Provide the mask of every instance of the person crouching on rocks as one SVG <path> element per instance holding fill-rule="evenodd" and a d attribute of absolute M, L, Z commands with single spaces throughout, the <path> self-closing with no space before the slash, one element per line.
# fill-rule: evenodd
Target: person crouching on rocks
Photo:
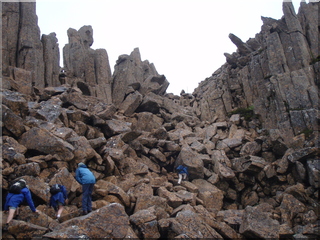
<path fill-rule="evenodd" d="M 179 178 L 178 180 L 178 184 L 181 184 L 182 179 L 186 180 L 185 179 L 187 178 L 188 174 L 188 170 L 186 166 L 180 165 L 175 169 L 177 169 Z"/>
<path fill-rule="evenodd" d="M 79 163 L 75 173 L 77 182 L 81 184 L 82 186 L 82 205 L 83 215 L 85 215 L 92 211 L 92 194 L 94 186 L 95 182 L 96 184 L 96 179 L 93 173 L 89 170 L 85 164 L 81 162 L 82 163 Z"/>
<path fill-rule="evenodd" d="M 29 189 L 26 184 L 26 182 L 23 178 L 17 181 L 17 182 L 10 186 L 8 195 L 6 197 L 6 201 L 4 207 L 4 211 L 9 213 L 8 214 L 8 215 L 6 223 L 3 230 L 7 232 L 8 228 L 10 222 L 13 218 L 17 209 L 17 215 L 18 213 L 18 207 L 25 201 L 27 202 L 32 212 L 36 213 L 38 211 L 35 207 L 34 203 L 32 199 L 30 190 Z"/>
<path fill-rule="evenodd" d="M 51 194 L 49 206 L 52 207 L 53 207 L 57 214 L 56 217 L 59 218 L 60 218 L 61 215 L 67 202 L 67 191 L 65 187 L 65 186 L 59 184 L 55 184 L 50 187 L 50 192 Z"/>

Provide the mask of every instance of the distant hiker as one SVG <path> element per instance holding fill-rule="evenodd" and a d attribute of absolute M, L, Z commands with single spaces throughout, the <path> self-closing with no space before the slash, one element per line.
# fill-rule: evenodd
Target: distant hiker
<path fill-rule="evenodd" d="M 178 171 L 179 180 L 178 178 L 178 184 L 181 184 L 182 179 L 186 180 L 185 179 L 187 178 L 188 174 L 188 170 L 186 166 L 180 165 L 175 169 Z"/>
<path fill-rule="evenodd" d="M 28 188 L 24 179 L 21 179 L 17 181 L 17 182 L 10 186 L 8 195 L 6 197 L 6 201 L 4 206 L 4 210 L 5 212 L 9 212 L 8 215 L 6 224 L 3 230 L 7 231 L 8 230 L 8 226 L 10 222 L 13 218 L 16 211 L 17 209 L 17 217 L 18 215 L 18 207 L 25 201 L 27 202 L 32 212 L 38 212 L 38 211 L 35 207 L 32 199 L 30 190 Z"/>
<path fill-rule="evenodd" d="M 65 204 L 66 206 L 67 196 L 67 191 L 65 187 L 65 186 L 59 184 L 55 184 L 50 187 L 50 192 L 51 194 L 49 206 L 52 207 L 53 207 L 57 214 L 56 217 L 59 219 L 64 209 Z"/>
<path fill-rule="evenodd" d="M 76 173 L 76 179 L 82 186 L 82 205 L 83 215 L 85 215 L 92 211 L 92 194 L 94 185 L 96 181 L 94 174 L 89 170 L 85 164 L 81 162 L 81 163 L 78 164 L 78 167 L 75 173 Z"/>

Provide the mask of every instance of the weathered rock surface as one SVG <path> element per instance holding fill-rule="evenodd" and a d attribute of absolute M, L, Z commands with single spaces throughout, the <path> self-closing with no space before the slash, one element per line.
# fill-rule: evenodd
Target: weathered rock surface
<path fill-rule="evenodd" d="M 114 73 L 112 79 L 113 84 L 112 87 L 112 96 L 113 102 L 117 107 L 125 100 L 128 93 L 128 91 L 137 91 L 145 95 L 150 92 L 160 95 L 164 95 L 169 84 L 164 76 L 158 74 L 153 64 L 150 64 L 147 60 L 143 61 L 141 59 L 140 52 L 137 47 L 130 55 L 120 55 L 116 63 Z"/>
<path fill-rule="evenodd" d="M 242 219 L 242 223 L 239 230 L 244 236 L 253 238 L 266 239 L 275 238 L 279 238 L 279 231 L 280 225 L 278 221 L 273 219 L 270 217 L 270 213 L 266 213 L 263 211 L 258 208 L 260 207 L 254 207 L 248 206 L 245 210 Z"/>
<path fill-rule="evenodd" d="M 3 63 L 4 84 L 1 91 L 2 107 L 2 159 L 1 164 L 3 197 L 7 194 L 10 184 L 21 178 L 26 180 L 39 213 L 32 213 L 28 206 L 22 206 L 19 219 L 14 219 L 3 234 L 3 239 L 40 238 L 50 239 L 73 238 L 161 239 L 170 238 L 227 239 L 272 238 L 319 238 L 319 154 L 317 90 L 319 86 L 316 76 L 320 67 L 314 57 L 318 50 L 314 42 L 319 33 L 316 17 L 319 3 L 302 3 L 299 14 L 295 16 L 291 3 L 284 3 L 283 9 L 285 16 L 280 20 L 263 18 L 262 32 L 245 42 L 231 34 L 230 38 L 239 49 L 236 53 L 226 55 L 228 61 L 190 95 L 182 91 L 180 97 L 165 93 L 169 83 L 164 76 L 158 74 L 153 65 L 140 59 L 139 48 L 130 54 L 120 56 L 112 77 L 106 51 L 90 49 L 93 43 L 93 31 L 91 26 L 68 30 L 69 42 L 64 49 L 65 69 L 58 77 L 57 40 L 54 34 L 39 36 L 33 3 L 11 3 L 2 4 L 4 28 Z M 97 178 L 93 193 L 93 211 L 87 215 L 81 216 L 81 187 L 74 178 L 78 162 L 85 162 Z M 68 202 L 59 221 L 55 219 L 55 211 L 47 206 L 49 199 L 49 186 L 56 183 L 64 184 L 68 192 Z M 185 164 L 191 174 L 178 185 L 178 175 L 175 169 L 180 164 Z M 37 54 L 41 47 L 42 65 Z M 8 214 L 2 212 L 4 219 Z"/>
<path fill-rule="evenodd" d="M 45 81 L 44 85 L 45 87 L 50 86 L 56 87 L 61 85 L 60 78 L 59 79 L 60 71 L 60 54 L 59 49 L 58 40 L 55 33 L 51 33 L 47 35 L 43 34 L 41 38 L 41 41 L 43 45 L 44 67 L 44 76 Z"/>
<path fill-rule="evenodd" d="M 117 238 L 122 239 L 130 237 L 135 237 L 135 235 L 130 235 L 130 230 L 129 219 L 128 215 L 124 212 L 124 207 L 119 204 L 116 203 L 103 207 L 96 211 L 94 211 L 87 215 L 71 219 L 61 224 L 54 228 L 52 232 L 46 234 L 43 236 L 55 239 L 66 238 L 79 238 L 83 237 L 92 238 Z"/>
<path fill-rule="evenodd" d="M 74 84 L 86 95 L 94 96 L 98 98 L 106 99 L 108 103 L 112 103 L 111 94 L 112 79 L 111 78 L 111 71 L 107 53 L 105 49 L 94 50 L 89 47 L 93 44 L 93 30 L 91 26 L 84 26 L 78 30 L 72 29 L 73 28 L 68 29 L 68 33 L 69 43 L 64 46 L 63 50 L 64 64 L 65 64 L 64 68 L 66 76 L 64 79 L 65 83 Z"/>
<path fill-rule="evenodd" d="M 263 24 L 261 32 L 257 34 L 254 39 L 250 39 L 245 43 L 233 34 L 229 36 L 231 40 L 238 48 L 236 54 L 226 54 L 227 62 L 210 77 L 201 83 L 194 93 L 196 100 L 192 104 L 201 119 L 210 122 L 216 115 L 220 121 L 227 118 L 231 111 L 253 107 L 253 112 L 263 118 L 262 127 L 269 129 L 279 129 L 279 136 L 288 144 L 292 143 L 292 137 L 307 130 L 316 131 L 319 119 L 319 98 L 318 91 L 319 86 L 315 80 L 319 67 L 317 63 L 320 50 L 314 46 L 318 45 L 319 32 L 316 28 L 314 19 L 318 14 L 319 3 L 312 3 L 308 4 L 302 3 L 298 14 L 296 16 L 292 3 L 284 3 L 283 7 L 284 17 L 278 20 L 262 17 Z"/>
<path fill-rule="evenodd" d="M 2 28 L 4 38 L 3 41 L 4 45 L 3 48 L 3 75 L 10 77 L 10 67 L 14 67 L 21 68 L 27 71 L 30 71 L 30 76 L 29 83 L 37 87 L 44 87 L 44 71 L 43 48 L 40 38 L 40 30 L 38 26 L 38 19 L 36 13 L 36 3 L 34 2 L 23 3 L 19 2 L 14 3 L 6 2 L 8 3 L 3 3 Z"/>

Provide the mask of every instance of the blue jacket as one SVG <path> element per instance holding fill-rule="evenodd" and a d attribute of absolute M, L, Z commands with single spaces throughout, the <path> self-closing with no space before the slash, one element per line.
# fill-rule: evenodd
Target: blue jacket
<path fill-rule="evenodd" d="M 19 194 L 9 193 L 8 194 L 6 198 L 6 202 L 4 208 L 5 212 L 9 210 L 9 207 L 17 207 L 25 200 L 26 200 L 29 206 L 34 213 L 36 210 L 32 199 L 30 190 L 26 187 L 24 188 L 23 188 Z"/>
<path fill-rule="evenodd" d="M 82 164 L 84 165 L 79 166 L 76 170 L 76 179 L 81 185 L 86 184 L 92 184 L 96 183 L 96 180 L 94 174 L 88 169 L 86 165 Z"/>
<path fill-rule="evenodd" d="M 186 166 L 179 165 L 176 169 L 177 169 L 179 174 L 186 173 L 188 176 L 188 171 Z"/>
<path fill-rule="evenodd" d="M 59 202 L 63 204 L 64 206 L 65 202 L 66 198 L 67 200 L 67 192 L 65 186 L 59 184 L 61 191 L 53 195 L 51 195 L 50 202 L 50 204 L 49 205 L 53 207 L 56 211 L 57 207 L 57 202 Z"/>

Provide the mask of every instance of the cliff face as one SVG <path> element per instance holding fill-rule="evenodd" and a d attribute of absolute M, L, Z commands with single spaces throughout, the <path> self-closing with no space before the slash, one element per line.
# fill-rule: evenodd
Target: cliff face
<path fill-rule="evenodd" d="M 93 30 L 91 26 L 84 26 L 78 30 L 70 28 L 67 32 L 69 41 L 63 49 L 64 68 L 60 67 L 59 58 L 60 54 L 55 33 L 40 36 L 40 30 L 37 24 L 36 7 L 36 2 L 31 2 L 27 3 L 3 3 L 2 20 L 3 18 L 3 87 L 7 89 L 14 89 L 27 94 L 31 94 L 34 92 L 33 87 L 40 91 L 49 86 L 55 87 L 64 84 L 68 84 L 79 87 L 85 95 L 92 96 L 105 100 L 110 104 L 113 103 L 118 107 L 132 89 L 132 85 L 141 93 L 153 92 L 163 96 L 169 84 L 163 75 L 159 75 L 154 66 L 147 61 L 142 61 L 140 57 L 139 49 L 135 49 L 130 55 L 124 55 L 120 56 L 115 66 L 115 70 L 112 77 L 107 51 L 104 49 L 99 49 L 95 50 L 91 48 L 93 41 Z"/>
<path fill-rule="evenodd" d="M 112 77 L 107 54 L 105 49 L 92 50 L 93 31 L 91 26 L 68 30 L 69 42 L 64 48 L 64 68 L 60 68 L 57 40 L 54 33 L 40 37 L 35 12 L 35 3 L 2 3 L 3 35 L 3 83 L 0 95 L 2 102 L 2 159 L 1 163 L 3 202 L 11 184 L 22 178 L 26 180 L 39 214 L 33 214 L 27 206 L 22 206 L 19 219 L 12 219 L 3 239 L 39 238 L 48 239 L 74 238 L 161 239 L 182 238 L 213 239 L 250 239 L 319 238 L 319 174 L 320 170 L 317 104 L 319 67 L 316 43 L 319 28 L 315 20 L 319 3 L 302 4 L 299 15 L 295 15 L 290 3 L 284 3 L 284 18 L 280 20 L 263 18 L 264 24 L 259 34 L 245 43 L 230 33 L 230 39 L 239 47 L 236 53 L 226 54 L 227 62 L 210 77 L 201 83 L 193 95 L 182 92 L 179 97 L 165 92 L 169 84 L 164 75 L 159 75 L 153 64 L 141 60 L 139 49 L 134 49 L 131 54 L 119 56 Z M 97 179 L 93 192 L 93 212 L 82 216 L 81 207 L 82 189 L 74 177 L 79 162 L 85 162 Z M 68 193 L 68 202 L 60 218 L 56 219 L 54 209 L 48 208 L 49 186 L 58 183 L 66 186 Z M 189 177 L 179 184 L 176 167 L 181 164 L 188 167 Z M 4 220 L 8 214 L 1 211 Z"/>
<path fill-rule="evenodd" d="M 35 3 L 22 4 L 17 2 L 18 3 L 3 3 L 2 8 L 2 40 L 3 48 L 2 52 L 3 56 L 3 74 L 6 76 L 19 75 L 12 73 L 19 70 L 12 68 L 18 68 L 23 69 L 28 72 L 23 74 L 30 74 L 31 80 L 28 76 L 27 84 L 31 87 L 31 85 L 36 86 L 45 86 L 44 75 L 43 46 L 40 39 L 40 30 L 37 24 L 37 18 L 35 8 Z"/>
<path fill-rule="evenodd" d="M 284 15 L 282 19 L 278 20 L 262 17 L 263 23 L 260 33 L 256 34 L 255 38 L 249 40 L 245 43 L 232 34 L 228 35 L 237 48 L 237 52 L 230 54 L 225 54 L 227 62 L 210 77 L 200 83 L 193 93 L 196 97 L 196 101 L 192 104 L 199 117 L 203 120 L 212 121 L 216 116 L 220 120 L 226 119 L 228 113 L 236 109 L 254 107 L 254 113 L 259 115 L 264 128 L 276 130 L 281 138 L 288 144 L 295 135 L 307 130 L 317 130 L 319 118 L 318 108 L 319 104 L 319 47 L 319 28 L 318 23 L 319 3 L 302 3 L 298 14 L 296 16 L 292 3 L 283 3 L 283 9 Z"/>

